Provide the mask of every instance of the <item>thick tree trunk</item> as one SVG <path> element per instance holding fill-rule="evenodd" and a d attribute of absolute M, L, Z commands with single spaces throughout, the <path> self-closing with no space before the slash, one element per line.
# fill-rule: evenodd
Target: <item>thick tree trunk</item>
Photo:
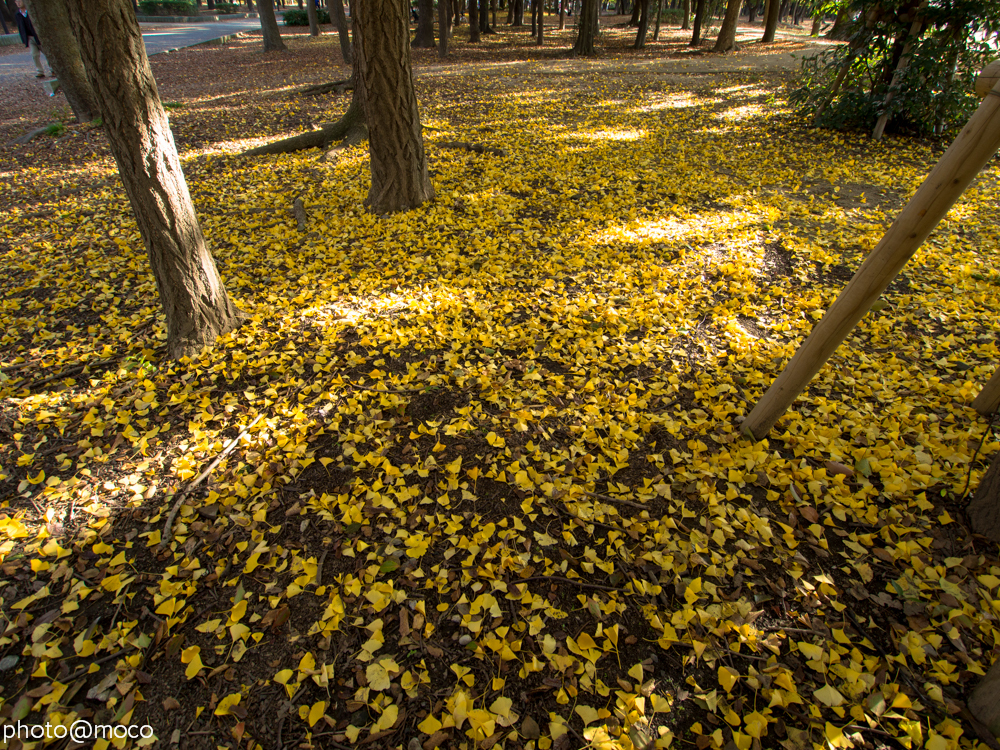
<path fill-rule="evenodd" d="M 512 5 L 513 15 L 513 20 L 512 27 L 523 27 L 524 0 L 514 0 Z"/>
<path fill-rule="evenodd" d="M 702 27 L 706 10 L 707 0 L 697 0 L 693 25 L 692 38 L 689 46 L 696 47 L 700 45 Z"/>
<path fill-rule="evenodd" d="M 493 29 L 489 26 L 489 0 L 479 0 L 479 6 L 478 10 L 480 30 L 481 34 L 489 34 L 493 33 Z"/>
<path fill-rule="evenodd" d="M 764 32 L 761 41 L 764 43 L 773 43 L 778 23 L 779 7 L 779 0 L 769 0 L 767 5 Z"/>
<path fill-rule="evenodd" d="M 263 33 L 264 47 L 264 52 L 273 51 L 285 51 L 286 47 L 280 35 L 274 10 L 274 0 L 256 0 L 257 7 Z M 314 0 L 308 0 L 311 4 Z"/>
<path fill-rule="evenodd" d="M 454 5 L 454 25 L 457 26 L 461 25 L 463 14 L 464 16 L 464 6 L 465 0 L 446 0 L 446 2 L 452 2 Z"/>
<path fill-rule="evenodd" d="M 726 8 L 726 12 L 714 50 L 716 52 L 724 52 L 736 49 L 736 31 L 742 0 L 728 0 L 728 4 Z"/>
<path fill-rule="evenodd" d="M 974 532 L 990 539 L 995 543 L 1000 543 L 1000 453 L 998 453 L 981 479 L 976 493 L 966 510 L 966 514 L 969 519 Z"/>
<path fill-rule="evenodd" d="M 77 119 L 82 122 L 89 122 L 98 116 L 98 106 L 82 60 L 79 43 L 74 35 L 63 0 L 30 0 L 27 4 L 29 16 L 42 43 L 46 59 Z"/>
<path fill-rule="evenodd" d="M 438 49 L 440 58 L 443 59 L 448 56 L 449 30 L 449 16 L 447 0 L 438 0 L 438 23 L 439 29 L 438 33 L 439 41 Z"/>
<path fill-rule="evenodd" d="M 319 36 L 320 32 L 318 16 L 318 12 L 314 1 L 310 1 L 307 5 L 307 15 L 309 26 L 311 36 Z"/>
<path fill-rule="evenodd" d="M 1000 736 L 1000 662 L 995 662 L 973 691 L 968 702 L 968 709 L 976 719 L 984 725 L 995 736 Z"/>
<path fill-rule="evenodd" d="M 470 31 L 470 35 L 469 39 L 470 43 L 476 43 L 480 42 L 480 31 L 478 15 L 478 0 L 469 0 L 468 13 Z"/>
<path fill-rule="evenodd" d="M 632 14 L 628 24 L 629 27 L 636 27 L 640 24 L 642 9 L 642 4 L 641 0 L 633 0 Z"/>
<path fill-rule="evenodd" d="M 104 128 L 150 260 L 166 320 L 168 353 L 173 358 L 193 355 L 239 324 L 243 317 L 230 300 L 203 237 L 179 161 L 166 114 L 160 100 L 134 11 L 128 0 L 67 0 L 68 15 L 77 37 L 87 74 L 101 111 Z"/>
<path fill-rule="evenodd" d="M 418 48 L 431 48 L 435 47 L 434 36 L 433 11 L 433 4 L 434 0 L 418 0 L 418 20 L 415 35 L 412 46 Z"/>
<path fill-rule="evenodd" d="M 638 28 L 636 38 L 633 45 L 634 49 L 643 49 L 645 46 L 649 22 L 649 0 L 636 0 L 636 4 L 640 9 Z"/>
<path fill-rule="evenodd" d="M 371 159 L 371 187 L 365 203 L 376 213 L 383 214 L 413 208 L 433 198 L 434 192 L 430 182 L 422 137 L 418 106 L 413 81 L 409 47 L 408 6 L 398 0 L 363 0 L 355 8 L 356 40 L 356 90 L 360 92 L 369 133 L 369 148 Z M 478 31 L 478 24 L 470 23 L 472 27 Z"/>
<path fill-rule="evenodd" d="M 578 36 L 571 54 L 577 56 L 591 56 L 595 54 L 595 40 L 598 22 L 599 0 L 582 0 L 578 25 Z"/>
<path fill-rule="evenodd" d="M 682 0 L 682 21 L 681 30 L 690 30 L 691 0 Z"/>
<path fill-rule="evenodd" d="M 342 55 L 345 63 L 349 65 L 353 63 L 353 55 L 349 29 L 344 8 L 343 0 L 328 0 L 328 6 L 331 6 L 333 19 L 337 27 Z"/>

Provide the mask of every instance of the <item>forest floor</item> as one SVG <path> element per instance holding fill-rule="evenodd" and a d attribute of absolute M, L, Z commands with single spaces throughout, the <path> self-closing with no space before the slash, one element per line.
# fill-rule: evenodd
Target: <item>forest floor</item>
<path fill-rule="evenodd" d="M 633 31 L 607 28 L 598 60 L 567 60 L 573 30 L 550 33 L 543 51 L 507 28 L 474 49 L 462 41 L 447 65 L 426 49 L 413 54 L 435 200 L 409 213 L 377 218 L 363 208 L 369 180 L 365 147 L 247 159 L 243 150 L 340 116 L 350 96 L 300 97 L 299 87 L 346 76 L 335 35 L 288 34 L 289 52 L 263 55 L 258 34 L 152 59 L 200 221 L 229 290 L 249 322 L 192 361 L 166 361 L 164 326 L 143 246 L 100 128 L 80 123 L 30 91 L 0 94 L 0 144 L 55 120 L 54 134 L 3 149 L 0 331 L 0 723 L 98 721 L 151 726 L 161 747 L 583 748 L 968 748 L 982 745 L 964 702 L 997 653 L 1000 570 L 996 547 L 968 530 L 962 504 L 1000 444 L 969 404 L 996 367 L 1000 280 L 1000 169 L 988 168 L 765 441 L 743 439 L 739 424 L 941 154 L 941 144 L 810 130 L 786 102 L 794 61 L 812 42 L 799 34 L 724 57 L 690 49 L 674 27 L 642 53 L 629 49 Z M 503 156 L 444 147 L 454 140 L 502 148 Z M 300 196 L 309 216 L 303 232 L 289 209 Z"/>

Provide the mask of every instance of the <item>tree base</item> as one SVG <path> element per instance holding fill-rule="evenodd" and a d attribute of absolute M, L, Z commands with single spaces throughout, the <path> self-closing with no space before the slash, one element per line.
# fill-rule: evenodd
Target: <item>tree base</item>
<path fill-rule="evenodd" d="M 1000 452 L 994 458 L 989 468 L 980 481 L 975 496 L 966 509 L 966 514 L 974 532 L 988 538 L 995 543 L 1000 543 Z M 1000 687 L 1000 679 L 997 686 Z"/>

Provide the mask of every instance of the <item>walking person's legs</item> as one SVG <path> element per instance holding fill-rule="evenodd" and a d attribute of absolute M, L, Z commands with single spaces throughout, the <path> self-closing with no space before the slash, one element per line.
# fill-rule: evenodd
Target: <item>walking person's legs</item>
<path fill-rule="evenodd" d="M 34 64 L 38 72 L 38 77 L 47 77 L 42 64 L 42 58 L 43 56 L 40 49 L 34 38 L 29 38 L 29 46 Z"/>

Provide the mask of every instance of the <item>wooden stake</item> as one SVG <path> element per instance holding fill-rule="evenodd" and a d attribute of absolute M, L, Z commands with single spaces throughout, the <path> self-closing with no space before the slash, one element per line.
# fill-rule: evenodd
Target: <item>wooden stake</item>
<path fill-rule="evenodd" d="M 754 408 L 741 427 L 743 433 L 759 440 L 764 437 L 875 302 L 1000 146 L 1000 82 L 991 91 L 884 236 L 788 364 Z"/>
<path fill-rule="evenodd" d="M 989 416 L 995 413 L 1000 407 L 1000 367 L 998 367 L 990 380 L 973 402 L 972 406 L 978 413 L 984 416 Z"/>

